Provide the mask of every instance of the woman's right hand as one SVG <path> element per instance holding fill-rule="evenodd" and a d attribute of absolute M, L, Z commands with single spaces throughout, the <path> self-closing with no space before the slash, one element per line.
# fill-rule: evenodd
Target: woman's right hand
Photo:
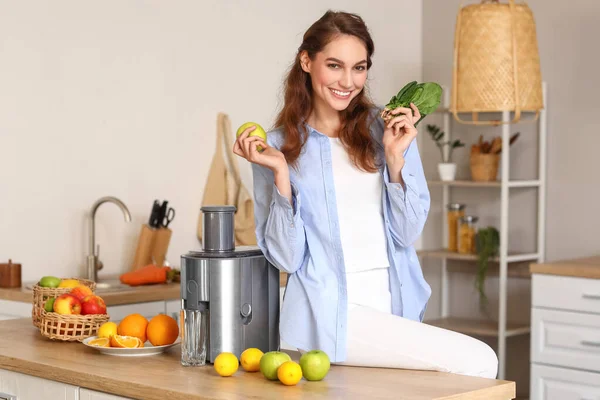
<path fill-rule="evenodd" d="M 251 126 L 243 131 L 234 143 L 233 152 L 237 155 L 244 158 L 250 162 L 263 166 L 270 169 L 275 173 L 284 169 L 287 169 L 287 163 L 282 152 L 267 144 L 262 138 L 248 135 L 257 128 L 255 126 Z M 261 147 L 261 152 L 257 149 Z"/>

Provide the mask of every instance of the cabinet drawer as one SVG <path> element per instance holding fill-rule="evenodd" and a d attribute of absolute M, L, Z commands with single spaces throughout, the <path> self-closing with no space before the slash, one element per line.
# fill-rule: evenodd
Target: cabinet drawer
<path fill-rule="evenodd" d="M 531 385 L 530 396 L 531 400 L 594 400 L 600 398 L 600 374 L 589 372 L 566 369 L 532 364 L 531 371 Z"/>
<path fill-rule="evenodd" d="M 594 279 L 569 277 L 539 274 L 534 274 L 532 280 L 532 306 L 577 311 L 591 312 L 600 314 L 600 279 Z"/>
<path fill-rule="evenodd" d="M 531 358 L 533 362 L 583 369 L 600 372 L 600 315 L 577 313 L 562 311 L 532 308 L 532 345 Z"/>

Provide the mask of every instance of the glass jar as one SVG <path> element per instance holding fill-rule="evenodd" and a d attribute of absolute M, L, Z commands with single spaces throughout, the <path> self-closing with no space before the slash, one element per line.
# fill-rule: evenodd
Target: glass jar
<path fill-rule="evenodd" d="M 458 222 L 459 218 L 463 217 L 465 213 L 464 210 L 466 206 L 463 204 L 456 203 L 452 203 L 447 205 L 448 210 L 447 214 L 448 232 L 448 250 L 454 252 L 458 251 L 458 242 L 457 238 L 458 226 Z"/>
<path fill-rule="evenodd" d="M 193 310 L 181 309 L 181 325 L 182 329 L 181 336 L 181 365 L 186 366 L 201 366 L 206 364 L 208 327 L 209 309 L 205 309 Z"/>
<path fill-rule="evenodd" d="M 478 217 L 474 216 L 464 216 L 459 219 L 458 238 L 459 242 L 458 245 L 458 252 L 462 254 L 476 254 L 476 222 L 478 221 Z"/>

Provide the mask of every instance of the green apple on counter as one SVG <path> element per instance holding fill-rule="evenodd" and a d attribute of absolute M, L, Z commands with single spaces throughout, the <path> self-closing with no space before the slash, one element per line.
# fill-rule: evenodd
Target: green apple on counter
<path fill-rule="evenodd" d="M 254 122 L 246 122 L 239 127 L 236 133 L 236 138 L 240 136 L 241 135 L 243 131 L 252 126 L 253 126 L 257 127 L 251 132 L 250 131 L 249 137 L 253 137 L 254 136 L 259 137 L 265 141 L 266 143 L 267 137 L 265 130 L 258 124 Z M 263 150 L 262 146 L 258 146 L 257 148 L 258 152 Z"/>
<path fill-rule="evenodd" d="M 41 278 L 39 282 L 39 286 L 44 287 L 53 288 L 57 288 L 61 282 L 62 280 L 63 279 L 57 277 L 51 276 L 45 276 Z"/>
<path fill-rule="evenodd" d="M 326 376 L 330 368 L 330 360 L 327 354 L 320 350 L 313 350 L 302 354 L 299 363 L 301 367 L 304 378 L 310 381 L 320 381 Z"/>
<path fill-rule="evenodd" d="M 260 370 L 265 377 L 270 380 L 278 380 L 278 376 L 277 372 L 280 365 L 287 361 L 291 361 L 291 357 L 287 353 L 276 351 L 266 352 L 261 358 L 260 361 Z"/>

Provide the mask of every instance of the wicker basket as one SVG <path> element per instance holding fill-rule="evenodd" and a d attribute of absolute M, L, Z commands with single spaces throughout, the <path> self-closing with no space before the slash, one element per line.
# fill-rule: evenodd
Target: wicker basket
<path fill-rule="evenodd" d="M 543 106 L 542 82 L 535 21 L 531 10 L 526 3 L 516 4 L 515 0 L 510 0 L 506 3 L 484 0 L 479 4 L 473 4 L 460 8 L 457 18 L 454 43 L 454 55 L 451 109 L 456 120 L 462 123 L 479 125 L 498 124 L 499 121 L 478 120 L 478 112 L 515 111 L 513 123 L 520 120 L 521 111 L 536 111 L 536 115 L 532 120 L 536 120 Z M 473 121 L 461 120 L 457 113 L 473 113 Z"/>
<path fill-rule="evenodd" d="M 81 341 L 96 334 L 101 324 L 109 321 L 109 314 L 73 315 L 65 315 L 52 312 L 47 312 L 42 309 L 40 317 L 40 331 L 43 336 L 56 340 L 69 341 Z"/>
<path fill-rule="evenodd" d="M 470 165 L 472 180 L 475 181 L 487 182 L 496 180 L 500 156 L 497 154 L 485 154 L 471 154 L 470 161 Z"/>
<path fill-rule="evenodd" d="M 33 296 L 32 319 L 34 326 L 40 328 L 42 311 L 44 311 L 44 304 L 48 298 L 57 297 L 63 294 L 68 293 L 73 289 L 71 288 L 54 288 L 42 287 L 37 284 L 33 286 Z M 78 278 L 69 278 L 76 280 L 89 287 L 94 292 L 96 287 L 96 283 L 90 280 Z"/>

